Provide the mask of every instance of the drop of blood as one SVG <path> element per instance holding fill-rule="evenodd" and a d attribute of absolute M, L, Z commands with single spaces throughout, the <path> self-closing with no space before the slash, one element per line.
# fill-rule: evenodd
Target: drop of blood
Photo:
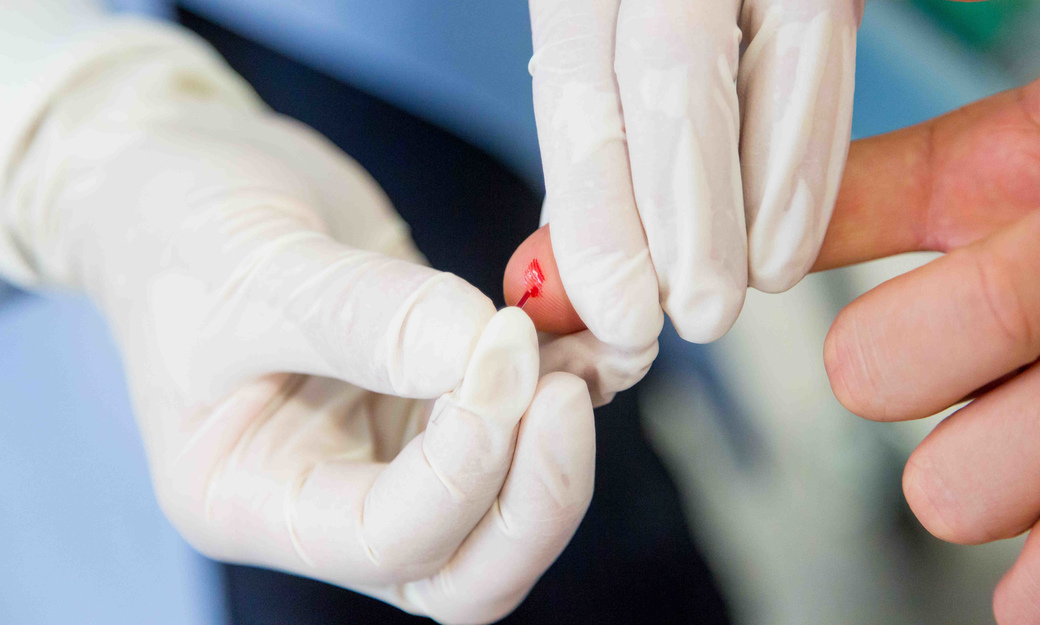
<path fill-rule="evenodd" d="M 538 297 L 541 293 L 545 281 L 545 277 L 537 259 L 532 259 L 524 274 L 525 284 L 528 289 L 517 303 L 517 307 L 521 308 L 525 305 L 529 298 Z"/>

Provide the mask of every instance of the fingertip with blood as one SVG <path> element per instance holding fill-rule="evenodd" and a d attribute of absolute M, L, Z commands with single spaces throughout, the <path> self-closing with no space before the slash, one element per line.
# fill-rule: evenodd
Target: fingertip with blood
<path fill-rule="evenodd" d="M 544 274 L 541 268 L 537 258 L 533 258 L 524 273 L 524 279 L 527 290 L 521 298 L 515 305 L 522 309 L 530 297 L 538 297 L 541 293 L 545 280 Z"/>
<path fill-rule="evenodd" d="M 545 225 L 527 238 L 514 253 L 506 268 L 503 285 L 505 298 L 508 305 L 521 307 L 530 317 L 538 330 L 555 334 L 570 334 L 585 329 L 585 325 L 575 311 L 563 287 L 552 250 L 549 226 Z"/>

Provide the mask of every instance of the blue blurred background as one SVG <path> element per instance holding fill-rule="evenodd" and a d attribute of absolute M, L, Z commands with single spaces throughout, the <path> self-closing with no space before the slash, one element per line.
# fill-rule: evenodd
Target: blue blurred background
<path fill-rule="evenodd" d="M 737 623 L 973 623 L 989 621 L 990 590 L 1018 551 L 1017 541 L 976 548 L 948 546 L 928 536 L 914 523 L 901 499 L 899 475 L 906 456 L 933 423 L 877 426 L 854 419 L 833 401 L 819 358 L 825 329 L 843 304 L 885 278 L 921 264 L 928 256 L 912 256 L 813 277 L 781 297 L 751 295 L 746 312 L 730 336 L 709 347 L 688 346 L 666 330 L 661 356 L 639 397 L 643 429 L 678 485 L 694 540 L 704 552 Z M 163 518 L 151 493 L 146 464 L 127 398 L 118 354 L 102 321 L 89 303 L 65 294 L 26 294 L 0 284 L 0 534 L 0 623 L 226 623 L 224 578 L 213 563 L 192 552 Z M 526 2 L 466 0 L 183 0 L 180 7 L 360 90 L 461 138 L 499 160 L 537 194 L 543 189 L 527 68 L 531 47 Z M 860 138 L 911 124 L 1040 76 L 1040 2 L 1021 0 L 964 5 L 937 0 L 869 2 L 859 41 L 853 134 Z M 113 1 L 115 8 L 174 20 L 177 8 L 159 0 Z"/>

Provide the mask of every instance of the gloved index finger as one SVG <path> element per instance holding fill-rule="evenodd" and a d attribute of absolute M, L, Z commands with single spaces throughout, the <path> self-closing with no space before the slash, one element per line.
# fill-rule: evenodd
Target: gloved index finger
<path fill-rule="evenodd" d="M 703 3 L 684 0 L 623 0 L 618 23 L 617 74 L 624 111 L 636 203 L 648 242 L 664 308 L 682 338 L 693 342 L 709 342 L 721 337 L 731 326 L 742 308 L 747 286 L 746 234 L 738 157 L 739 109 L 735 85 L 740 38 L 736 24 L 740 0 L 711 0 Z"/>
<path fill-rule="evenodd" d="M 749 284 L 766 292 L 781 292 L 793 286 L 810 270 L 822 243 L 838 191 L 850 139 L 855 67 L 856 35 L 863 12 L 863 0 L 747 0 L 743 5 L 741 25 L 749 45 L 740 63 L 739 90 L 744 112 L 740 151 L 747 217 Z"/>
<path fill-rule="evenodd" d="M 210 270 L 225 286 L 208 300 L 210 310 L 201 321 L 199 335 L 205 338 L 194 374 L 203 384 L 218 380 L 239 380 L 274 371 L 289 371 L 335 378 L 378 392 L 404 397 L 435 398 L 458 385 L 479 335 L 496 310 L 490 300 L 474 287 L 453 275 L 378 254 L 347 247 L 322 234 L 291 223 L 283 228 L 272 227 L 254 240 L 233 236 L 234 244 L 219 242 L 226 254 Z M 225 366 L 227 353 L 237 355 L 234 367 Z M 174 314 L 163 309 L 157 312 L 166 318 Z M 170 310 L 186 311 L 182 296 L 179 307 Z"/>
<path fill-rule="evenodd" d="M 614 55 L 616 23 L 620 0 L 530 0 L 534 49 L 530 67 L 533 78 L 534 103 L 546 181 L 548 218 L 552 226 L 552 245 L 563 284 L 577 313 L 593 333 L 603 342 L 630 349 L 644 348 L 654 342 L 663 324 L 657 282 L 633 195 L 621 104 L 614 75 Z"/>

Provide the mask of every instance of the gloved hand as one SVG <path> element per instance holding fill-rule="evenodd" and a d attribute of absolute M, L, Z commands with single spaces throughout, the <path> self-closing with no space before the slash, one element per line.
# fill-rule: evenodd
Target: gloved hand
<path fill-rule="evenodd" d="M 536 331 L 524 313 L 512 308 L 496 314 L 490 300 L 463 280 L 425 267 L 384 194 L 363 170 L 314 131 L 269 112 L 217 57 L 189 37 L 151 26 L 156 41 L 132 53 L 109 54 L 81 68 L 54 97 L 14 164 L 0 201 L 3 228 L 39 280 L 85 290 L 106 315 L 122 354 L 159 501 L 169 518 L 192 544 L 213 558 L 281 569 L 359 590 L 410 611 L 450 622 L 489 622 L 512 610 L 561 551 L 584 515 L 592 494 L 595 443 L 589 397 L 582 381 L 565 373 L 539 378 Z"/>
<path fill-rule="evenodd" d="M 788 289 L 809 271 L 819 250 L 835 200 L 850 137 L 856 35 L 864 0 L 730 0 L 649 2 L 638 0 L 530 0 L 535 52 L 530 65 L 547 192 L 543 217 L 551 224 L 552 246 L 567 294 L 590 332 L 546 340 L 542 366 L 583 372 L 599 402 L 639 381 L 653 360 L 665 311 L 683 338 L 704 343 L 721 337 L 738 317 L 748 284 L 769 293 Z"/>

